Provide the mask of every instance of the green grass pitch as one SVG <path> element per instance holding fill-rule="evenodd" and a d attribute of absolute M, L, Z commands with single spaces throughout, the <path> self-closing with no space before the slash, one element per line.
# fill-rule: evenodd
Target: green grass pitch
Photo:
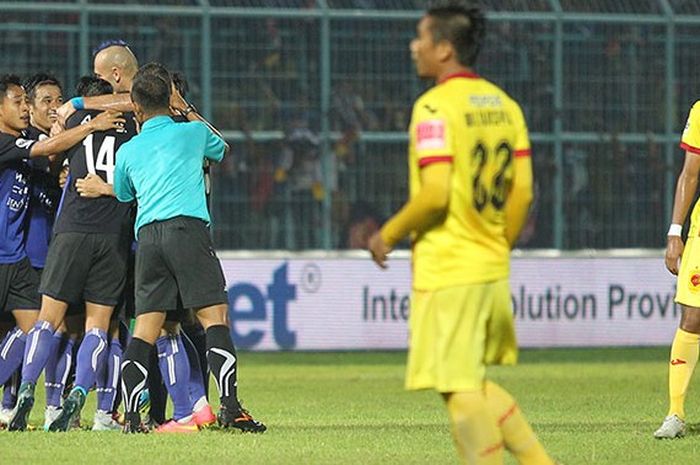
<path fill-rule="evenodd" d="M 402 390 L 405 353 L 240 353 L 240 395 L 255 417 L 264 421 L 270 429 L 264 435 L 244 435 L 212 430 L 185 436 L 142 435 L 129 437 L 118 433 L 69 432 L 65 434 L 0 432 L 0 464 L 207 464 L 359 464 L 363 465 L 458 464 L 440 397 L 433 392 L 410 393 Z M 692 384 L 687 406 L 691 427 L 688 436 L 682 440 L 664 441 L 653 440 L 652 433 L 665 415 L 667 390 L 667 348 L 641 349 L 550 350 L 522 351 L 519 366 L 491 368 L 488 375 L 514 393 L 548 450 L 565 465 L 667 465 L 696 463 L 700 454 L 700 424 L 693 424 L 700 416 L 700 406 Z M 36 425 L 43 419 L 43 399 L 39 398 L 31 420 Z M 94 405 L 93 393 L 84 412 L 84 423 L 89 425 Z M 505 464 L 516 464 L 509 457 Z"/>

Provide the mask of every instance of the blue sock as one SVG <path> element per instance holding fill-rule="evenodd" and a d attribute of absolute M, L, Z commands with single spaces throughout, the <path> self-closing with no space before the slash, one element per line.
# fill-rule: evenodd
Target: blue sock
<path fill-rule="evenodd" d="M 68 343 L 69 339 L 64 333 L 57 332 L 53 335 L 52 342 L 52 347 L 45 369 L 46 406 L 60 407 L 61 396 L 63 391 L 63 386 L 61 383 L 63 372 L 59 371 L 59 362 L 63 355 L 63 350 Z"/>
<path fill-rule="evenodd" d="M 0 385 L 4 384 L 11 379 L 12 375 L 21 367 L 24 354 L 27 337 L 17 326 L 8 333 L 0 346 Z"/>
<path fill-rule="evenodd" d="M 22 369 L 22 383 L 36 383 L 49 358 L 53 344 L 53 335 L 55 330 L 51 324 L 47 321 L 39 320 L 27 335 L 27 341 L 24 353 L 24 361 Z"/>
<path fill-rule="evenodd" d="M 110 344 L 107 362 L 102 370 L 98 366 L 97 387 L 97 398 L 98 404 L 97 409 L 106 412 L 112 412 L 114 409 L 114 404 L 119 384 L 121 360 L 122 360 L 122 347 L 118 338 L 113 338 Z"/>
<path fill-rule="evenodd" d="M 156 342 L 159 367 L 167 390 L 173 401 L 174 408 L 173 419 L 179 420 L 192 414 L 192 403 L 189 392 L 190 367 L 186 352 L 182 343 L 182 339 L 179 334 L 160 337 Z"/>
<path fill-rule="evenodd" d="M 81 388 L 86 392 L 95 385 L 96 379 L 96 373 L 99 367 L 106 367 L 108 352 L 107 333 L 98 328 L 91 328 L 85 335 L 78 351 L 76 365 L 76 375 L 75 386 Z"/>
<path fill-rule="evenodd" d="M 2 408 L 9 409 L 13 409 L 16 404 L 19 385 L 20 377 L 20 373 L 19 368 L 4 385 L 4 389 L 2 403 Z"/>
<path fill-rule="evenodd" d="M 194 409 L 194 404 L 200 399 L 207 396 L 206 395 L 198 353 L 194 343 L 188 338 L 186 334 L 182 333 L 182 341 L 187 354 L 190 366 L 190 376 L 188 386 L 190 397 L 193 403 L 193 411 Z"/>

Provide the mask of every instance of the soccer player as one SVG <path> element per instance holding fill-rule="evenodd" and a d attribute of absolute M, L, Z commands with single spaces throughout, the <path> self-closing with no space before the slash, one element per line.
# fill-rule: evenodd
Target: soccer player
<path fill-rule="evenodd" d="M 227 302 L 224 277 L 213 249 L 207 227 L 210 220 L 206 206 L 202 164 L 205 157 L 213 161 L 222 160 L 227 145 L 192 114 L 195 110 L 179 109 L 193 122 L 176 124 L 170 117 L 171 83 L 155 75 L 139 72 L 132 83 L 131 96 L 137 118 L 142 125 L 141 133 L 120 149 L 115 172 L 114 190 L 119 200 L 127 202 L 136 200 L 139 204 L 135 228 L 138 244 L 136 260 L 136 324 L 133 337 L 125 353 L 122 369 L 122 384 L 125 407 L 125 432 L 141 431 L 141 422 L 137 407 L 139 396 L 147 382 L 150 354 L 166 319 L 166 312 L 177 310 L 179 295 L 183 308 L 194 308 L 206 332 L 209 364 L 216 380 L 221 400 L 221 407 L 218 417 L 219 425 L 254 432 L 264 432 L 266 427 L 252 418 L 241 406 L 237 398 L 236 367 L 236 353 L 226 324 Z"/>
<path fill-rule="evenodd" d="M 696 202 L 690 218 L 690 228 L 685 245 L 682 238 L 682 228 L 696 193 L 700 171 L 700 100 L 692 106 L 681 140 L 680 147 L 685 150 L 685 158 L 683 167 L 677 182 L 672 214 L 672 222 L 667 235 L 667 244 L 665 256 L 665 266 L 674 275 L 678 276 L 677 281 L 675 301 L 681 305 L 682 312 L 679 327 L 675 334 L 671 348 L 669 370 L 669 407 L 668 412 L 662 424 L 654 433 L 654 437 L 661 439 L 683 437 L 686 431 L 684 404 L 689 384 L 698 360 L 700 339 L 700 273 L 700 243 L 697 238 L 700 225 L 700 202 Z"/>
<path fill-rule="evenodd" d="M 24 430 L 34 402 L 34 387 L 51 354 L 53 334 L 63 320 L 70 303 L 85 302 L 85 335 L 77 354 L 75 383 L 58 416 L 49 426 L 50 430 L 66 430 L 79 415 L 87 392 L 95 383 L 97 369 L 107 364 L 108 330 L 113 309 L 118 302 L 125 283 L 126 265 L 129 243 L 129 205 L 118 202 L 114 198 L 82 199 L 72 182 L 68 187 L 54 229 L 54 236 L 48 253 L 39 291 L 42 295 L 41 312 L 30 336 L 30 341 L 25 351 L 17 410 L 8 426 L 9 430 Z M 115 153 L 119 146 L 137 132 L 133 117 L 119 118 L 106 124 L 95 124 L 105 117 L 100 112 L 79 110 L 66 121 L 67 132 L 85 126 L 94 126 L 98 131 L 91 131 L 67 150 L 71 180 L 89 174 L 102 176 L 108 183 L 112 182 Z"/>
<path fill-rule="evenodd" d="M 95 130 L 114 126 L 120 120 L 114 112 L 108 112 L 81 128 L 76 128 L 43 140 L 30 139 L 26 134 L 30 119 L 28 98 L 18 78 L 12 75 L 0 76 L 0 221 L 2 233 L 0 240 L 0 308 L 11 311 L 21 332 L 17 337 L 21 344 L 14 345 L 12 350 L 4 353 L 0 369 L 0 385 L 21 365 L 22 354 L 25 350 L 26 334 L 34 326 L 39 310 L 39 298 L 37 293 L 38 277 L 27 257 L 25 248 L 24 225 L 29 199 L 29 181 L 31 174 L 29 159 L 59 153 L 67 149 Z"/>
<path fill-rule="evenodd" d="M 532 178 L 529 141 L 524 117 L 518 104 L 496 85 L 477 75 L 472 69 L 484 37 L 485 19 L 480 9 L 453 1 L 434 6 L 420 20 L 410 49 L 419 77 L 436 80 L 436 85 L 415 101 L 409 132 L 410 199 L 368 242 L 373 259 L 382 268 L 386 267 L 387 255 L 398 242 L 410 234 L 413 242 L 413 279 L 410 321 L 410 341 L 406 385 L 411 390 L 432 388 L 442 394 L 448 411 L 455 443 L 463 462 L 469 464 L 503 464 L 504 446 L 523 464 L 553 464 L 513 399 L 503 388 L 486 379 L 485 366 L 491 364 L 514 364 L 518 358 L 508 280 L 510 251 L 524 223 L 532 197 Z"/>
<path fill-rule="evenodd" d="M 47 158 L 42 157 L 32 160 L 31 198 L 29 208 L 29 220 L 25 237 L 27 253 L 32 265 L 41 276 L 45 264 L 54 221 L 55 212 L 59 202 L 60 190 L 56 173 L 58 165 L 51 165 Z M 60 83 L 54 76 L 44 73 L 38 73 L 25 80 L 24 87 L 29 98 L 30 118 L 30 125 L 27 132 L 29 138 L 40 140 L 48 138 L 53 124 L 57 121 L 57 109 L 63 102 L 62 88 Z M 75 330 L 69 334 L 65 321 L 54 334 L 53 346 L 45 371 L 46 406 L 44 427 L 47 427 L 59 414 L 65 384 L 72 367 L 73 350 L 77 334 Z M 75 317 L 71 319 L 71 328 L 75 329 L 82 323 L 81 319 Z"/>

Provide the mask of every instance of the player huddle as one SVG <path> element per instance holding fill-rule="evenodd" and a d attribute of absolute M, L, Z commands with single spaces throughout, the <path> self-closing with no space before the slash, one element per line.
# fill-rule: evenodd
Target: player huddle
<path fill-rule="evenodd" d="M 75 89 L 78 96 L 63 104 L 63 86 L 51 75 L 39 74 L 22 81 L 14 75 L 0 76 L 0 323 L 4 336 L 0 348 L 0 384 L 4 385 L 0 423 L 10 430 L 25 430 L 34 404 L 36 384 L 43 371 L 46 391 L 45 430 L 65 431 L 78 423 L 88 392 L 94 389 L 98 400 L 92 430 L 111 430 L 189 433 L 218 421 L 207 400 L 208 375 L 211 371 L 220 395 L 219 425 L 252 432 L 263 432 L 267 428 L 250 416 L 237 400 L 237 360 L 227 323 L 227 303 L 224 278 L 209 238 L 204 166 L 221 160 L 229 148 L 219 134 L 184 98 L 183 81 L 155 62 L 139 68 L 135 56 L 123 41 L 108 41 L 94 52 L 94 77 L 83 77 Z M 164 421 L 165 390 L 174 403 L 173 419 Z M 140 418 L 150 403 L 149 419 Z M 120 401 L 124 404 L 124 415 L 117 414 Z M 133 331 L 127 329 L 135 316 Z"/>

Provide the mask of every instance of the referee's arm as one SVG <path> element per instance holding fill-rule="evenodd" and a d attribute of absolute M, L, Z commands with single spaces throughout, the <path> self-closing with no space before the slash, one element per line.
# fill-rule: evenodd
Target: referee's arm
<path fill-rule="evenodd" d="M 117 157 L 117 162 L 115 166 L 113 190 L 116 197 L 119 201 L 127 203 L 135 200 L 135 195 L 136 193 L 132 182 L 127 172 L 125 165 L 124 156 L 120 157 Z"/>

